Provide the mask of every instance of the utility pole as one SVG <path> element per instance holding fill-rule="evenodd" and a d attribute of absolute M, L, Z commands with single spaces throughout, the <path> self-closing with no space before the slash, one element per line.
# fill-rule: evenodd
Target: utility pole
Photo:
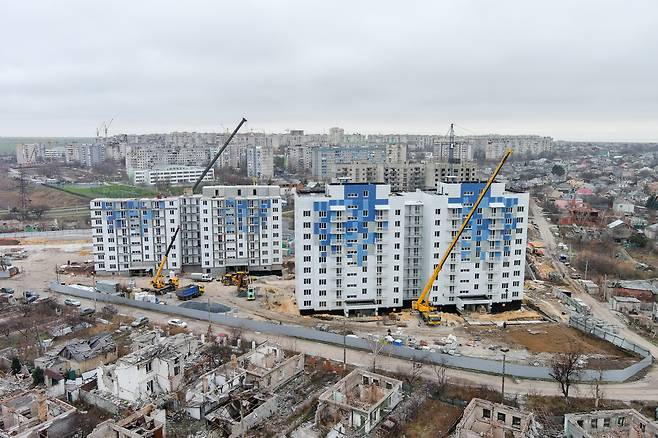
<path fill-rule="evenodd" d="M 27 219 L 29 205 L 30 201 L 28 197 L 28 184 L 25 175 L 24 171 L 21 167 L 19 170 L 19 179 L 18 183 L 19 193 L 19 203 L 20 213 L 23 219 Z"/>
<path fill-rule="evenodd" d="M 505 402 L 505 385 L 506 363 L 506 353 L 510 350 L 507 348 L 501 348 L 502 353 L 503 351 L 502 373 L 501 397 L 501 403 L 504 404 Z"/>

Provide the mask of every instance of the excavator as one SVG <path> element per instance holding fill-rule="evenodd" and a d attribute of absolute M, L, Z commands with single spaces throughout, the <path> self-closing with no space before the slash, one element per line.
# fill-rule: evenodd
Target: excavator
<path fill-rule="evenodd" d="M 429 303 L 429 293 L 433 285 L 441 271 L 446 261 L 459 240 L 464 230 L 467 226 L 473 215 L 477 210 L 481 202 L 505 163 L 512 154 L 512 149 L 508 148 L 497 166 L 489 178 L 486 184 L 448 247 L 424 287 L 419 297 L 416 301 L 412 301 L 412 309 L 417 310 L 428 325 L 437 325 L 441 323 L 441 318 L 440 313 Z"/>
<path fill-rule="evenodd" d="M 173 236 L 161 261 L 155 274 L 151 280 L 151 284 L 155 292 L 161 294 L 175 290 L 179 286 L 180 282 L 179 278 L 175 276 L 170 278 L 166 278 L 161 274 L 167 262 L 168 257 L 177 236 L 180 230 L 180 226 L 177 227 Z"/>

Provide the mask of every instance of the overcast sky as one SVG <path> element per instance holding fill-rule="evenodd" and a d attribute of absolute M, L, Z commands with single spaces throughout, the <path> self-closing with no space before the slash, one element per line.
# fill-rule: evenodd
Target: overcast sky
<path fill-rule="evenodd" d="M 135 133 L 181 131 L 220 131 L 233 128 L 243 114 L 249 121 L 247 129 L 279 133 L 291 128 L 324 133 L 330 126 L 340 126 L 353 133 L 446 133 L 450 121 L 458 124 L 458 134 L 535 133 L 561 139 L 658 141 L 658 1 L 635 1 L 504 1 L 274 1 L 59 1 L 0 0 L 0 136 L 92 136 L 103 120 L 115 119 L 109 133 Z"/>

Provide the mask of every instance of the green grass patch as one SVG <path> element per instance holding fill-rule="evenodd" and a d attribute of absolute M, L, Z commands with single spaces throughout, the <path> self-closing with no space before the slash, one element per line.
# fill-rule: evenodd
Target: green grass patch
<path fill-rule="evenodd" d="M 147 188 L 121 184 L 111 184 L 94 187 L 79 186 L 74 184 L 68 184 L 55 187 L 65 192 L 91 199 L 96 198 L 128 198 L 151 197 L 157 193 Z"/>

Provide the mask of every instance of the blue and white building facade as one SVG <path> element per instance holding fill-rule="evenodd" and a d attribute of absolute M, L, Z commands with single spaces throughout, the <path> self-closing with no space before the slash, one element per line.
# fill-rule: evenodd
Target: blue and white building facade
<path fill-rule="evenodd" d="M 349 313 L 369 313 L 408 306 L 419 294 L 483 187 L 484 183 L 441 184 L 436 193 L 416 192 L 391 193 L 388 184 L 329 184 L 325 193 L 299 193 L 295 200 L 296 270 L 296 294 L 299 307 L 303 313 L 338 311 Z M 506 192 L 503 183 L 494 183 L 472 219 L 431 290 L 430 301 L 438 307 L 466 310 L 483 306 L 490 311 L 518 308 L 522 300 L 527 234 L 528 194 Z"/>
<path fill-rule="evenodd" d="M 202 194 L 163 198 L 118 199 L 104 198 L 92 200 L 90 204 L 95 268 L 98 274 L 134 274 L 153 271 L 160 262 L 176 230 L 181 226 L 167 261 L 166 270 L 218 274 L 236 270 L 246 270 L 258 272 L 280 271 L 282 262 L 281 216 L 282 204 L 279 186 L 209 186 L 203 188 Z"/>

